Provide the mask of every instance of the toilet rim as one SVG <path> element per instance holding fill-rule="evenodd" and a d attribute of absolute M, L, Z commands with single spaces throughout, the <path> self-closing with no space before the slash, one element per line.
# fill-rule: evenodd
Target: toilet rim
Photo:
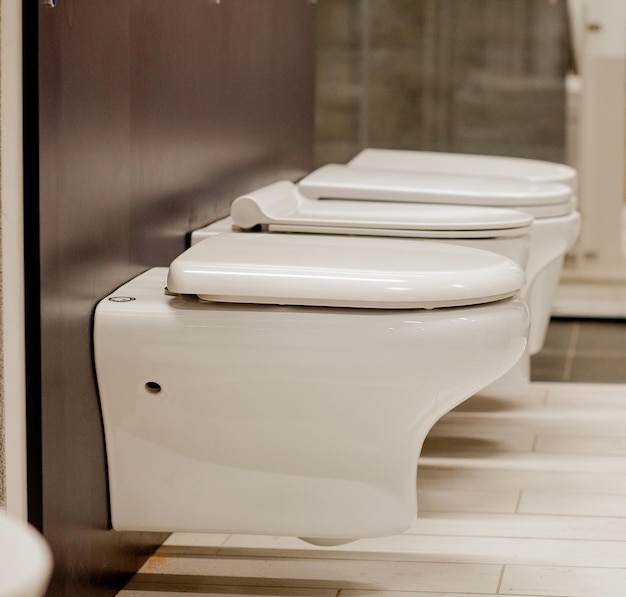
<path fill-rule="evenodd" d="M 555 217 L 566 215 L 576 208 L 576 201 L 569 186 L 559 183 L 541 183 L 505 178 L 451 174 L 447 175 L 361 167 L 339 164 L 327 164 L 308 174 L 298 181 L 297 186 L 304 197 L 314 200 L 337 199 L 365 201 L 378 201 L 424 203 L 432 203 L 514 209 L 523 211 L 537 218 Z"/>
<path fill-rule="evenodd" d="M 445 204 L 368 202 L 339 200 L 315 201 L 303 197 L 296 186 L 291 181 L 279 181 L 236 198 L 231 207 L 231 217 L 234 228 L 245 230 L 259 228 L 271 232 L 296 232 L 326 234 L 338 234 L 443 239 L 473 239 L 522 237 L 530 233 L 533 217 L 520 211 L 472 206 L 454 206 Z"/>
<path fill-rule="evenodd" d="M 525 283 L 524 273 L 513 261 L 499 254 L 475 248 L 435 242 L 416 243 L 406 239 L 352 237 L 298 234 L 294 235 L 224 232 L 207 238 L 195 244 L 173 261 L 168 270 L 167 288 L 169 293 L 195 296 L 205 301 L 223 303 L 383 309 L 432 309 L 486 304 L 515 296 Z"/>

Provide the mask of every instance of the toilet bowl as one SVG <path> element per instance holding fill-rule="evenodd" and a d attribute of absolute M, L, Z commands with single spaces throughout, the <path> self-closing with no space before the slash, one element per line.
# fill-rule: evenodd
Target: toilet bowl
<path fill-rule="evenodd" d="M 193 245 L 166 268 L 151 268 L 98 303 L 94 321 L 94 355 L 106 439 L 112 523 L 116 530 L 215 532 L 288 535 L 324 545 L 402 532 L 412 524 L 417 513 L 416 476 L 419 453 L 427 432 L 440 417 L 511 368 L 525 349 L 529 313 L 517 294 L 525 281 L 522 270 L 511 260 L 495 253 L 469 247 L 402 239 L 316 235 L 219 232 Z"/>
<path fill-rule="evenodd" d="M 424 157 L 424 171 L 413 171 L 419 152 L 404 152 L 397 150 L 365 150 L 347 165 L 329 165 L 321 167 L 299 181 L 298 188 L 305 197 L 316 200 L 331 199 L 403 202 L 424 202 L 457 205 L 507 208 L 522 211 L 534 217 L 526 272 L 527 282 L 521 294 L 532 312 L 528 352 L 532 355 L 542 349 L 551 313 L 551 299 L 556 289 L 565 256 L 575 242 L 580 231 L 580 215 L 576 209 L 576 200 L 573 194 L 576 184 L 575 171 L 567 166 L 512 158 L 493 158 L 492 169 L 497 176 L 482 176 L 489 170 L 482 156 L 461 156 L 445 153 L 439 163 L 434 153 Z M 395 156 L 399 156 L 397 169 L 392 169 Z M 551 174 L 554 181 L 547 181 Z"/>
<path fill-rule="evenodd" d="M 50 549 L 41 535 L 32 527 L 26 523 L 13 517 L 0 510 L 0 597 L 44 597 L 52 571 L 52 557 Z"/>
<path fill-rule="evenodd" d="M 366 148 L 347 163 L 351 167 L 362 169 L 388 170 L 396 172 L 417 173 L 441 176 L 485 176 L 511 181 L 516 180 L 531 183 L 554 183 L 569 186 L 574 199 L 569 212 L 558 215 L 537 209 L 538 205 L 523 205 L 518 199 L 502 197 L 495 205 L 527 211 L 536 218 L 531 240 L 530 265 L 531 270 L 525 295 L 531 311 L 532 319 L 529 341 L 529 354 L 536 354 L 543 347 L 551 312 L 551 303 L 557 287 L 566 254 L 573 248 L 580 234 L 581 218 L 577 208 L 578 179 L 576 170 L 568 165 L 541 160 L 513 157 L 402 150 Z M 537 273 L 533 280 L 533 268 Z"/>

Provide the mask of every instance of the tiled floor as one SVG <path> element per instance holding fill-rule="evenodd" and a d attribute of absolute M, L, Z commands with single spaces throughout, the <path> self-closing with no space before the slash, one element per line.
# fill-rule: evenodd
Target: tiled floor
<path fill-rule="evenodd" d="M 538 381 L 556 381 L 614 383 L 626 383 L 626 320 L 596 319 L 553 319 L 550 325 L 543 351 L 532 358 L 532 379 Z"/>
<path fill-rule="evenodd" d="M 533 359 L 534 379 L 563 379 L 566 383 L 536 381 L 519 393 L 498 397 L 475 396 L 444 417 L 429 434 L 419 465 L 418 499 L 420 514 L 411 530 L 390 538 L 362 540 L 340 547 L 318 548 L 292 538 L 231 535 L 196 535 L 174 534 L 118 597 L 174 597 L 189 593 L 200 595 L 383 597 L 485 597 L 489 595 L 572 597 L 623 597 L 626 584 L 626 346 L 626 323 L 558 320 L 552 323 L 545 351 Z M 583 383 L 599 380 L 618 383 Z"/>

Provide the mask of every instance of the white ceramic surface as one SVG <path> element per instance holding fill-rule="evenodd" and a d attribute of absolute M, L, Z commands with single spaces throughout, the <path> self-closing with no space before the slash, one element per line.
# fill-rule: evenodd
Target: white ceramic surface
<path fill-rule="evenodd" d="M 339 199 L 422 203 L 436 203 L 506 208 L 523 211 L 535 217 L 554 217 L 568 214 L 575 209 L 575 200 L 569 187 L 563 184 L 542 182 L 538 183 L 509 178 L 480 176 L 467 172 L 450 172 L 446 174 L 436 174 L 379 168 L 369 168 L 335 164 L 328 164 L 317 169 L 304 177 L 297 183 L 299 191 L 308 199 Z"/>
<path fill-rule="evenodd" d="M 367 148 L 363 150 L 350 160 L 349 165 L 364 168 L 386 169 L 444 175 L 453 174 L 483 176 L 526 181 L 532 183 L 558 183 L 568 185 L 575 194 L 578 186 L 577 173 L 575 169 L 567 165 L 547 161 L 515 157 L 403 150 Z"/>
<path fill-rule="evenodd" d="M 225 302 L 396 309 L 435 308 L 485 303 L 511 296 L 521 288 L 525 279 L 522 269 L 511 260 L 495 253 L 451 244 L 390 238 L 351 237 L 334 235 L 292 235 L 234 232 L 221 234 L 194 245 L 173 261 L 169 269 L 167 287 L 171 292 L 196 295 L 206 300 Z"/>
<path fill-rule="evenodd" d="M 187 296 L 174 296 L 164 293 L 168 269 L 158 268 L 147 271 L 102 301 L 96 309 L 94 336 L 95 359 L 106 435 L 113 526 L 119 530 L 192 531 L 290 535 L 336 542 L 358 537 L 387 535 L 407 529 L 417 515 L 415 474 L 422 443 L 431 426 L 445 413 L 507 371 L 525 350 L 528 319 L 526 306 L 514 297 L 479 306 L 438 309 L 360 309 L 209 303 Z M 369 277 L 374 265 L 362 273 Z"/>
<path fill-rule="evenodd" d="M 270 232 L 276 232 L 405 238 L 416 240 L 438 241 L 488 250 L 510 258 L 523 268 L 527 266 L 533 217 L 520 211 L 472 206 L 412 203 L 398 203 L 367 201 L 345 201 L 339 200 L 317 201 L 304 198 L 292 182 L 280 181 L 237 198 L 233 203 L 228 223 L 221 220 L 191 234 L 193 244 L 208 236 L 214 236 L 216 232 L 230 228 L 238 230 L 259 229 Z"/>
<path fill-rule="evenodd" d="M 43 597 L 48 584 L 52 569 L 52 557 L 49 547 L 39 533 L 30 526 L 23 522 L 7 515 L 4 511 L 0 510 L 0 597 Z"/>
<path fill-rule="evenodd" d="M 555 292 L 565 254 L 574 244 L 580 228 L 580 215 L 565 201 L 567 215 L 533 219 L 528 214 L 500 208 L 459 205 L 372 201 L 314 200 L 303 197 L 299 188 L 326 188 L 330 194 L 341 194 L 357 199 L 364 186 L 371 183 L 370 196 L 390 201 L 398 188 L 405 188 L 411 179 L 398 177 L 396 172 L 386 171 L 383 177 L 378 170 L 356 170 L 356 174 L 346 175 L 350 168 L 332 166 L 319 169 L 296 186 L 286 181 L 280 181 L 249 193 L 236 199 L 231 206 L 231 219 L 234 226 L 245 229 L 260 226 L 270 231 L 299 232 L 316 232 L 322 234 L 359 234 L 452 240 L 457 244 L 487 249 L 509 257 L 525 268 L 527 281 L 521 295 L 529 303 L 532 320 L 528 352 L 533 355 L 542 348 L 550 316 L 551 298 Z M 437 184 L 450 189 L 468 200 L 476 200 L 479 189 L 489 189 L 491 200 L 523 202 L 520 193 L 528 192 L 531 204 L 544 199 L 549 202 L 572 197 L 568 187 L 557 185 L 559 193 L 553 194 L 553 185 L 541 183 L 504 183 L 499 179 L 453 177 L 437 179 Z M 473 186 L 466 194 L 460 182 Z M 555 176 L 561 172 L 556 164 Z M 334 187 L 341 188 L 341 193 L 334 191 Z M 312 197 L 319 199 L 318 193 L 313 193 Z M 532 231 L 527 227 L 532 222 Z"/>
<path fill-rule="evenodd" d="M 581 217 L 576 208 L 576 198 L 572 196 L 578 185 L 576 171 L 569 166 L 545 161 L 508 157 L 381 149 L 365 149 L 350 161 L 348 167 L 353 167 L 361 181 L 355 186 L 344 170 L 332 165 L 314 172 L 304 182 L 309 198 L 321 198 L 337 188 L 343 197 L 356 199 L 354 189 L 360 190 L 369 181 L 372 189 L 362 197 L 368 200 L 385 197 L 384 184 L 391 184 L 395 191 L 386 195 L 389 199 L 406 201 L 412 193 L 406 188 L 412 181 L 406 176 L 420 174 L 431 185 L 443 185 L 442 201 L 450 191 L 453 203 L 483 201 L 475 191 L 463 195 L 463 186 L 492 190 L 489 201 L 493 205 L 524 210 L 534 215 L 535 219 L 531 234 L 528 261 L 526 269 L 527 282 L 522 294 L 530 308 L 531 320 L 528 350 L 529 354 L 535 354 L 543 347 L 548 323 L 551 316 L 551 304 L 558 284 L 565 255 L 573 248 L 581 229 Z M 527 184 L 526 190 L 534 196 L 526 201 L 527 209 L 520 205 L 520 198 L 515 190 L 523 191 L 522 187 L 516 187 L 518 183 Z M 424 183 L 416 179 L 418 186 L 418 197 L 423 196 Z M 570 203 L 565 202 L 562 194 L 567 186 L 570 194 Z M 492 177 L 492 183 L 487 183 L 483 177 Z M 502 191 L 498 191 L 498 180 L 503 184 Z M 388 173 L 388 179 L 381 175 L 385 169 Z M 476 186 L 471 182 L 475 176 Z M 365 174 L 369 168 L 372 174 Z"/>
<path fill-rule="evenodd" d="M 355 201 L 339 200 L 315 201 L 304 197 L 295 184 L 289 181 L 279 181 L 238 197 L 231 205 L 232 223 L 237 227 L 245 230 L 261 226 L 270 230 L 315 232 L 320 229 L 347 231 L 352 234 L 363 234 L 375 230 L 376 236 L 383 236 L 388 229 L 390 236 L 409 235 L 422 238 L 481 238 L 497 236 L 517 236 L 529 234 L 534 217 L 516 210 L 486 207 L 443 204 L 417 203 L 393 203 L 382 201 Z"/>

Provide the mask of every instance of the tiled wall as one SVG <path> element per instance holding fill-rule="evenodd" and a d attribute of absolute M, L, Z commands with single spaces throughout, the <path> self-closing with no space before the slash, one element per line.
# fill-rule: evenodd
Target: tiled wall
<path fill-rule="evenodd" d="M 316 163 L 344 162 L 364 146 L 498 154 L 562 160 L 564 140 L 564 77 L 569 61 L 565 0 L 372 0 L 320 0 L 318 4 L 317 139 Z"/>

